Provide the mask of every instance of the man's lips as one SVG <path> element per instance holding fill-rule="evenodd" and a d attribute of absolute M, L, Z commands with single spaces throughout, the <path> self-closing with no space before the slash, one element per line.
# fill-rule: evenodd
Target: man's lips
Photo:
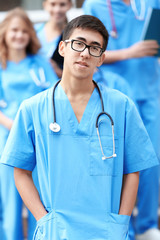
<path fill-rule="evenodd" d="M 89 65 L 85 62 L 80 61 L 75 63 L 83 67 L 89 67 Z"/>

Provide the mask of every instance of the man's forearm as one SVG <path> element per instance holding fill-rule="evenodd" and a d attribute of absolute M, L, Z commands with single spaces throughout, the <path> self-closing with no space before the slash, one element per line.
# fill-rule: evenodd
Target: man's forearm
<path fill-rule="evenodd" d="M 137 193 L 139 181 L 139 172 L 135 172 L 137 173 L 133 173 L 125 175 L 124 174 L 123 180 L 123 184 L 121 196 L 121 201 L 120 205 L 119 214 L 125 215 L 129 215 L 130 216 L 133 210 L 135 204 Z"/>
<path fill-rule="evenodd" d="M 11 129 L 13 122 L 13 120 L 4 115 L 0 110 L 0 125 L 2 125 L 9 130 Z"/>
<path fill-rule="evenodd" d="M 121 61 L 136 58 L 140 58 L 148 56 L 153 56 L 158 53 L 159 46 L 157 42 L 153 40 L 149 40 L 145 41 L 141 41 L 134 44 L 127 48 L 114 50 L 107 50 L 105 53 L 105 58 L 104 63 L 106 63 L 110 64 L 114 63 L 118 61 Z"/>
<path fill-rule="evenodd" d="M 27 207 L 31 212 L 35 218 L 37 220 L 38 220 L 42 217 L 47 214 L 47 212 L 44 207 L 41 201 L 37 190 L 34 184 L 32 177 L 32 172 L 25 170 L 17 168 L 14 169 L 14 173 L 15 183 L 17 188 L 22 198 L 22 199 Z"/>
<path fill-rule="evenodd" d="M 118 50 L 112 50 L 114 51 L 107 50 L 105 53 L 105 58 L 104 63 L 110 64 L 114 63 L 118 61 L 122 61 L 127 59 L 129 58 L 127 54 L 127 50 L 125 49 L 122 49 Z"/>

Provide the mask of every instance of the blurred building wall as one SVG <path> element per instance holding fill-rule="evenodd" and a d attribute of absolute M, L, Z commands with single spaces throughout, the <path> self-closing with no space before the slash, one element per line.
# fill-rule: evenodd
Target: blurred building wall
<path fill-rule="evenodd" d="M 42 4 L 43 0 L 33 0 L 35 1 L 31 0 L 4 0 L 6 1 L 0 0 L 0 11 L 7 11 L 15 7 L 20 6 L 24 8 L 26 10 L 31 10 L 42 9 Z M 74 7 L 80 8 L 81 7 L 83 2 L 85 1 L 83 0 L 72 0 L 73 4 L 73 8 Z"/>

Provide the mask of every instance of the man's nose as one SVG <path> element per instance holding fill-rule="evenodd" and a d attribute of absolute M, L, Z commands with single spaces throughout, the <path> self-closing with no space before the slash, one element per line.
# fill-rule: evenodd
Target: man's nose
<path fill-rule="evenodd" d="M 90 56 L 89 52 L 89 48 L 87 47 L 81 52 L 81 56 L 89 57 Z"/>

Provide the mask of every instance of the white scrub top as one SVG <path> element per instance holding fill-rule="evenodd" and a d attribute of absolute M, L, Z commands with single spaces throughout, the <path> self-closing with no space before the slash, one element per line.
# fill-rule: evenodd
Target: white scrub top
<path fill-rule="evenodd" d="M 42 46 L 39 52 L 41 54 L 46 57 L 51 58 L 53 54 L 57 47 L 60 37 L 61 36 L 55 37 L 52 41 L 48 41 L 46 37 L 45 28 L 44 30 L 45 24 L 43 23 L 41 24 L 36 24 L 35 27 L 37 34 L 38 37 Z"/>
<path fill-rule="evenodd" d="M 95 125 L 97 116 L 101 111 L 101 104 L 99 95 L 96 87 L 94 90 L 87 105 L 80 123 L 79 124 L 70 103 L 60 84 L 59 84 L 55 92 L 55 100 L 56 118 L 61 127 L 61 131 L 57 133 L 52 132 L 49 128 L 49 124 L 53 121 L 52 88 L 29 99 L 24 101 L 21 106 L 17 115 L 2 157 L 2 163 L 16 167 L 32 171 L 36 165 L 38 177 L 40 197 L 44 206 L 49 212 L 47 215 L 38 221 L 34 239 L 60 240 L 64 239 L 69 240 L 105 240 L 126 239 L 128 230 L 129 216 L 123 215 L 118 215 L 119 209 L 123 175 L 141 170 L 159 164 L 150 141 L 143 124 L 132 101 L 118 91 L 110 89 L 100 85 L 105 111 L 111 115 L 115 124 L 115 144 L 117 157 L 109 159 L 103 161 Z M 100 118 L 107 121 L 101 122 L 99 128 L 103 149 L 106 156 L 110 156 L 113 150 L 112 141 L 111 124 L 105 116 Z"/>
<path fill-rule="evenodd" d="M 116 62 L 112 64 L 104 64 L 101 66 L 101 70 L 106 69 L 113 72 L 118 74 L 125 78 L 131 87 L 135 100 L 144 100 L 150 98 L 154 98 L 160 95 L 160 68 L 157 57 L 144 57 L 142 58 L 137 58 L 121 61 Z M 135 16 L 131 7 L 127 5 L 121 0 L 111 0 L 111 4 L 116 27 L 118 34 L 118 38 L 109 37 L 109 41 L 108 45 L 107 50 L 114 50 L 126 48 L 141 40 L 142 32 L 145 20 L 139 21 Z M 83 9 L 84 13 L 98 17 L 103 23 L 107 29 L 110 34 L 112 27 L 111 18 L 109 13 L 109 9 L 107 6 L 107 0 L 87 0 L 84 2 Z M 147 15 L 147 11 L 149 7 L 160 8 L 160 4 L 159 0 L 145 0 L 146 9 L 145 16 Z M 139 14 L 140 10 L 140 1 L 136 0 L 136 6 Z"/>
<path fill-rule="evenodd" d="M 28 98 L 54 85 L 58 78 L 47 59 L 38 55 L 28 55 L 27 57 L 18 63 L 10 62 L 12 61 L 7 61 L 7 65 L 6 69 L 0 68 L 0 101 L 3 101 L 7 104 L 4 108 L 0 103 L 0 111 L 4 113 L 8 118 L 14 119 L 19 107 L 23 100 Z M 0 157 L 2 152 L 2 151 L 6 142 L 9 132 L 10 131 L 0 124 L 0 134 L 1 138 L 0 145 Z M 33 81 L 33 78 L 29 71 L 32 69 L 34 73 L 39 81 L 43 84 L 39 86 L 35 85 L 37 84 Z M 40 71 L 39 73 L 40 68 L 43 68 L 45 78 L 40 78 Z M 46 83 L 43 83 L 44 79 Z"/>

